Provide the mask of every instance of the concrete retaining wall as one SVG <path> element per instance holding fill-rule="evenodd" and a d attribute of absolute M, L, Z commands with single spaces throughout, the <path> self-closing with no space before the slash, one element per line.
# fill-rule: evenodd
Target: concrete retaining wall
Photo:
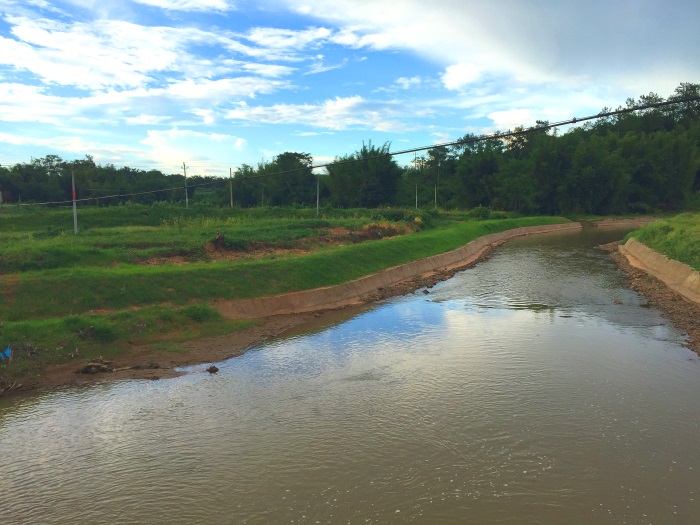
<path fill-rule="evenodd" d="M 669 287 L 693 302 L 700 304 L 700 273 L 687 265 L 667 257 L 651 249 L 634 238 L 630 238 L 625 244 L 620 246 L 620 252 L 625 255 L 632 265 L 638 267 L 656 277 Z"/>
<path fill-rule="evenodd" d="M 440 270 L 469 264 L 481 256 L 488 247 L 516 237 L 553 232 L 568 231 L 581 229 L 581 224 L 577 222 L 572 223 L 524 227 L 484 236 L 452 251 L 396 266 L 340 285 L 246 300 L 220 301 L 214 304 L 224 317 L 230 319 L 252 319 L 281 314 L 298 313 L 334 308 L 360 303 L 367 297 L 376 291 L 415 277 Z"/>

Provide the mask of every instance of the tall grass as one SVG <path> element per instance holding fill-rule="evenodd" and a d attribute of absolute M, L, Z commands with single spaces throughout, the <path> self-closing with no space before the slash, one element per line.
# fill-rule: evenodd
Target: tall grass
<path fill-rule="evenodd" d="M 671 258 L 687 264 L 696 270 L 700 270 L 700 213 L 684 213 L 679 215 L 649 224 L 630 234 L 649 247 Z"/>

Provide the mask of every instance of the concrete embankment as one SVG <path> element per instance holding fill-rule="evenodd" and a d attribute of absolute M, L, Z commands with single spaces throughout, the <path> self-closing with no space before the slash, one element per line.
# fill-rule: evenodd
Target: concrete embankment
<path fill-rule="evenodd" d="M 625 244 L 619 247 L 620 252 L 627 258 L 631 265 L 641 269 L 657 278 L 667 286 L 695 303 L 700 305 L 700 273 L 687 265 L 667 257 L 651 249 L 634 238 L 630 238 Z"/>
<path fill-rule="evenodd" d="M 416 277 L 447 269 L 469 265 L 479 258 L 491 247 L 517 237 L 545 233 L 577 230 L 583 228 L 579 222 L 524 227 L 483 236 L 457 249 L 441 254 L 399 265 L 340 285 L 304 291 L 246 300 L 220 301 L 215 305 L 224 317 L 230 319 L 253 319 L 275 315 L 306 312 L 336 308 L 364 302 L 377 291 Z"/>

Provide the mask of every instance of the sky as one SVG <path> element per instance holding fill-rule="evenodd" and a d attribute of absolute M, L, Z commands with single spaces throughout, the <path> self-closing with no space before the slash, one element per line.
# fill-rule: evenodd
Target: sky
<path fill-rule="evenodd" d="M 9 165 L 53 154 L 69 161 L 89 155 L 98 163 L 181 174 L 184 161 L 190 175 L 225 175 L 243 164 L 256 165 L 286 151 L 310 154 L 318 165 L 357 151 L 367 142 L 380 146 L 388 142 L 393 151 L 450 142 L 470 133 L 485 134 L 534 124 L 536 120 L 558 121 L 591 115 L 651 92 L 667 98 L 681 82 L 700 83 L 700 3 L 696 0 L 431 0 L 1 0 L 0 5 L 0 165 Z"/>

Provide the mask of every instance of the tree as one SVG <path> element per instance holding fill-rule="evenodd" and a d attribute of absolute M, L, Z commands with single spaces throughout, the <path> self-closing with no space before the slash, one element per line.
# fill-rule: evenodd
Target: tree
<path fill-rule="evenodd" d="M 312 157 L 306 153 L 285 152 L 275 157 L 273 161 L 262 166 L 262 171 L 267 174 L 266 185 L 269 203 L 275 206 L 304 205 L 308 206 L 315 203 L 316 193 L 316 181 L 312 171 L 313 161 Z"/>
<path fill-rule="evenodd" d="M 394 202 L 396 197 L 402 172 L 400 168 L 389 154 L 389 143 L 385 143 L 382 147 L 375 147 L 371 142 L 363 144 L 361 149 L 350 155 L 338 158 L 328 167 L 329 176 L 328 185 L 332 199 L 337 205 L 344 207 L 374 207 L 384 204 L 390 204 Z"/>

